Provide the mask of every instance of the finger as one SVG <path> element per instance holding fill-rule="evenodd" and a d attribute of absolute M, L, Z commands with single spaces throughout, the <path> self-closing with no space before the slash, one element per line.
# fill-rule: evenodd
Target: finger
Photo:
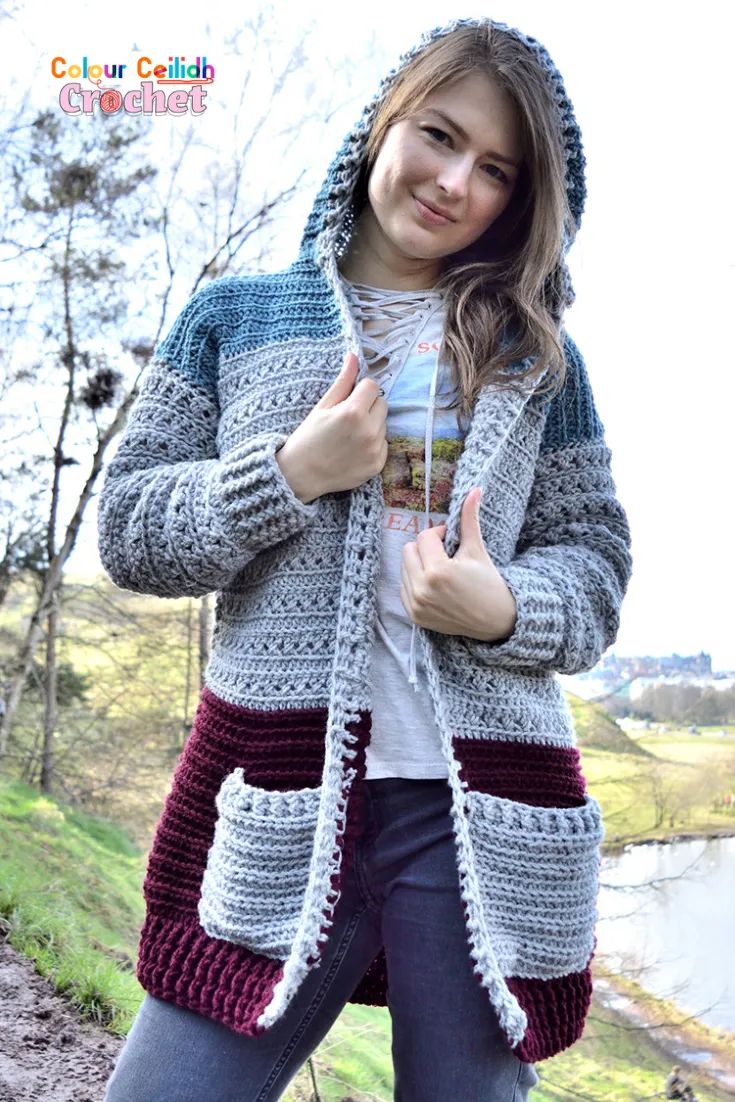
<path fill-rule="evenodd" d="M 420 561 L 418 558 L 415 544 L 406 544 L 404 547 L 404 553 L 402 557 L 400 573 L 401 586 L 411 600 L 413 599 L 413 573 L 420 573 Z M 410 552 L 409 548 L 415 549 Z"/>
<path fill-rule="evenodd" d="M 416 544 L 422 567 L 424 570 L 433 565 L 437 565 L 445 562 L 447 557 L 443 542 L 443 538 L 446 530 L 446 524 L 440 524 L 425 529 L 419 534 Z"/>

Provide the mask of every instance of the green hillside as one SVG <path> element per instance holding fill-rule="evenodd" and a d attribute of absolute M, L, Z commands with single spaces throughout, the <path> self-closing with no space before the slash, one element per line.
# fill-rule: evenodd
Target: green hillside
<path fill-rule="evenodd" d="M 565 695 L 569 704 L 580 749 L 586 750 L 595 749 L 620 754 L 642 757 L 650 757 L 649 752 L 635 742 L 628 735 L 609 714 L 601 704 L 587 701 L 567 691 Z"/>
<path fill-rule="evenodd" d="M 27 785 L 0 777 L 0 921 L 4 937 L 17 949 L 35 962 L 37 972 L 51 979 L 55 988 L 76 1004 L 84 1016 L 106 1025 L 112 1032 L 126 1034 L 142 995 L 133 969 L 138 932 L 143 919 L 142 883 L 146 856 L 134 847 L 123 830 L 111 823 L 79 811 L 44 796 Z"/>

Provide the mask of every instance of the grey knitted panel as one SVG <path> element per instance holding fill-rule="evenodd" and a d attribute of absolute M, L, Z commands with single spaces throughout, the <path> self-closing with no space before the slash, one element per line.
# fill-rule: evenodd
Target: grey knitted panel
<path fill-rule="evenodd" d="M 316 339 L 299 338 L 240 353 L 221 362 L 218 388 L 221 413 L 218 437 L 219 453 L 224 454 L 240 440 L 257 433 L 275 431 L 290 434 L 299 426 L 336 379 L 342 364 L 344 349 L 344 338 Z"/>
<path fill-rule="evenodd" d="M 519 535 L 517 553 L 544 542 L 561 542 L 568 537 L 570 526 L 575 525 L 573 531 L 579 536 L 594 536 L 596 527 L 604 521 L 605 529 L 597 528 L 599 534 L 608 533 L 608 526 L 615 518 L 615 486 L 611 471 L 611 451 L 602 439 L 572 444 L 554 451 L 541 453 L 537 463 L 533 488 L 529 498 L 522 530 Z M 575 504 L 575 516 L 570 518 L 568 511 L 570 498 Z M 623 534 L 623 529 L 616 529 L 613 522 L 612 529 L 614 534 Z M 581 524 L 587 529 L 584 533 L 578 531 L 576 525 Z"/>
<path fill-rule="evenodd" d="M 304 504 L 294 493 L 276 461 L 275 453 L 287 438 L 287 433 L 267 430 L 246 438 L 235 448 L 223 454 L 217 478 L 213 482 L 211 497 L 212 512 L 223 517 L 226 526 L 231 526 L 243 540 L 251 552 L 267 550 L 281 541 L 300 534 L 318 517 L 319 502 Z M 247 562 L 253 557 L 249 553 Z"/>
<path fill-rule="evenodd" d="M 500 644 L 458 636 L 441 644 L 456 655 L 460 650 L 495 667 L 521 667 L 573 673 L 593 667 L 616 636 L 622 597 L 631 571 L 630 536 L 626 514 L 618 500 L 610 468 L 610 450 L 600 438 L 539 455 L 536 475 L 515 555 L 510 562 L 496 561 L 496 566 L 513 593 L 518 607 L 516 628 L 510 638 Z"/>
<path fill-rule="evenodd" d="M 347 501 L 324 497 L 318 524 L 280 550 L 258 557 L 243 570 L 229 591 L 217 595 L 213 646 L 205 677 L 208 687 L 224 700 L 259 709 L 325 707 L 328 701 L 330 671 L 334 656 L 337 612 L 342 581 Z"/>
<path fill-rule="evenodd" d="M 162 597 L 197 596 L 228 586 L 255 553 L 303 530 L 317 515 L 318 503 L 305 505 L 295 496 L 275 460 L 275 450 L 287 438 L 279 432 L 265 432 L 245 438 L 224 457 L 218 458 L 217 436 L 218 408 L 211 392 L 161 362 L 152 362 L 146 370 L 118 449 L 107 468 L 99 502 L 98 547 L 103 566 L 117 586 Z"/>
<path fill-rule="evenodd" d="M 217 459 L 216 432 L 219 413 L 216 396 L 211 389 L 199 385 L 170 368 L 166 363 L 153 360 L 146 368 L 141 377 L 138 394 L 129 412 L 127 428 L 115 456 L 116 471 L 121 475 L 137 470 L 146 462 L 153 466 L 190 460 L 193 454 L 202 459 Z"/>
<path fill-rule="evenodd" d="M 217 408 L 209 392 L 160 364 L 151 364 L 144 374 L 139 394 L 129 413 L 128 426 L 115 455 L 107 467 L 99 505 L 99 552 L 103 566 L 119 587 L 169 596 L 200 590 L 196 583 L 206 576 L 211 585 L 226 584 L 243 562 L 243 552 L 227 540 L 227 533 L 209 522 L 208 509 L 211 480 L 216 476 L 215 440 Z M 199 463 L 190 462 L 195 455 Z"/>
<path fill-rule="evenodd" d="M 485 405 L 485 416 L 480 415 L 479 423 L 484 426 L 484 434 L 471 444 L 477 448 L 475 461 L 486 464 L 480 477 L 468 483 L 468 472 L 464 464 L 460 466 L 459 479 L 455 478 L 450 497 L 451 505 L 460 512 L 465 496 L 474 485 L 483 486 L 479 517 L 485 545 L 494 563 L 507 562 L 513 555 L 522 526 L 529 496 L 532 488 L 534 467 L 539 448 L 544 418 L 535 406 L 526 405 L 522 415 L 511 426 L 507 439 L 501 436 L 507 426 L 506 416 L 515 411 L 515 403 L 496 394 L 488 393 Z"/>
<path fill-rule="evenodd" d="M 600 842 L 605 835 L 599 803 L 587 793 L 584 806 L 571 808 L 542 808 L 475 791 L 466 792 L 470 841 L 473 850 L 486 933 L 504 976 L 553 978 L 581 971 L 587 966 L 594 947 Z"/>
<path fill-rule="evenodd" d="M 350 494 L 320 497 L 319 520 L 294 539 L 249 562 L 217 600 L 214 643 L 206 676 L 207 686 L 224 699 L 247 707 L 268 708 L 323 706 L 329 694 L 329 663 L 333 658 L 334 629 L 345 562 L 345 535 L 350 506 Z M 477 483 L 484 487 L 479 519 L 483 538 L 493 560 L 499 563 L 510 559 L 522 525 L 544 422 L 543 412 L 526 402 L 527 394 L 483 392 L 456 469 L 450 505 L 450 522 L 455 522 L 467 492 Z M 277 370 L 277 348 L 235 356 L 221 370 L 220 397 L 235 407 L 235 413 L 221 415 L 220 448 L 238 447 L 241 432 L 285 428 L 294 409 L 268 414 L 263 404 L 267 378 Z M 370 657 L 371 636 L 383 524 L 369 519 L 359 522 L 362 533 L 374 532 L 371 554 L 375 581 L 364 600 L 369 610 L 349 627 L 355 657 L 350 672 L 355 676 Z M 555 701 L 547 710 L 547 721 L 535 720 L 532 728 L 544 730 L 553 741 L 571 737 Z M 305 355 L 303 343 L 292 341 L 285 356 L 294 371 Z M 339 351 L 330 341 L 315 354 L 314 363 Z M 512 727 L 519 728 L 528 717 L 523 708 L 516 709 Z M 382 501 L 382 483 L 378 476 L 369 482 L 373 493 Z M 252 390 L 259 394 L 253 400 L 242 398 Z M 452 637 L 449 645 L 456 647 L 462 637 Z M 250 391 L 240 389 L 247 377 Z M 451 637 L 437 636 L 442 643 Z"/>
<path fill-rule="evenodd" d="M 237 768 L 225 778 L 215 799 L 219 814 L 203 880 L 198 909 L 201 925 L 210 936 L 235 942 L 269 958 L 285 960 L 291 951 L 307 887 L 322 787 L 283 791 L 269 791 L 245 782 L 243 768 Z"/>
<path fill-rule="evenodd" d="M 459 648 L 454 648 L 453 657 L 440 647 L 436 659 L 441 676 L 447 715 L 454 737 L 526 741 L 562 748 L 576 745 L 576 737 L 570 710 L 560 684 L 553 675 L 545 672 L 529 677 L 525 671 L 491 667 Z"/>
<path fill-rule="evenodd" d="M 461 454 L 456 465 L 448 506 L 447 527 L 444 543 L 447 554 L 452 557 L 460 544 L 460 515 L 466 495 L 476 486 L 484 487 L 480 508 L 480 526 L 491 557 L 500 562 L 508 561 L 512 556 L 523 521 L 526 503 L 532 489 L 534 469 L 547 412 L 530 391 L 498 390 L 487 384 L 479 393 Z"/>

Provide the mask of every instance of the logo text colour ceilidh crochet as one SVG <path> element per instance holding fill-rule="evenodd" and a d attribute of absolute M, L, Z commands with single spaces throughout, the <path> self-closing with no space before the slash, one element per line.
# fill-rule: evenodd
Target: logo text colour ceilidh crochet
<path fill-rule="evenodd" d="M 53 57 L 50 64 L 52 78 L 65 81 L 60 90 L 58 98 L 61 109 L 70 115 L 91 114 L 96 110 L 106 114 L 115 114 L 121 111 L 131 114 L 202 114 L 206 109 L 205 99 L 207 92 L 204 86 L 213 82 L 216 71 L 205 55 L 197 56 L 188 64 L 185 56 L 169 56 L 167 62 L 156 61 L 148 56 L 140 55 L 133 64 L 117 62 L 113 64 L 92 62 L 85 55 L 80 62 L 60 56 Z M 122 81 L 135 76 L 140 77 L 140 86 L 124 91 L 116 87 L 107 86 L 106 81 Z M 83 87 L 78 78 L 90 81 L 96 88 Z M 154 83 L 162 87 L 154 90 Z"/>

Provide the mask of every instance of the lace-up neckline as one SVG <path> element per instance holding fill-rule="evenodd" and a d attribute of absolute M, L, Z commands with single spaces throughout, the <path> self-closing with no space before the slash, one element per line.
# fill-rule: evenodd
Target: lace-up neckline
<path fill-rule="evenodd" d="M 340 273 L 340 278 L 361 331 L 365 361 L 369 369 L 375 369 L 391 363 L 398 354 L 405 351 L 416 329 L 443 301 L 443 293 L 432 288 L 401 290 L 379 288 L 356 281 L 350 281 Z"/>
<path fill-rule="evenodd" d="M 361 334 L 361 340 L 365 362 L 379 382 L 384 382 L 389 392 L 395 377 L 401 372 L 414 342 L 426 325 L 431 315 L 442 309 L 444 298 L 442 292 L 431 289 L 399 291 L 380 288 L 348 280 L 339 274 Z M 430 518 L 430 495 L 434 414 L 439 366 L 439 359 L 437 354 L 431 381 L 424 438 L 425 490 L 424 514 L 427 526 Z M 416 623 L 412 625 L 409 657 L 409 681 L 417 692 L 421 691 L 417 668 L 416 645 Z M 387 645 L 391 645 L 384 626 L 378 619 L 377 627 Z"/>

